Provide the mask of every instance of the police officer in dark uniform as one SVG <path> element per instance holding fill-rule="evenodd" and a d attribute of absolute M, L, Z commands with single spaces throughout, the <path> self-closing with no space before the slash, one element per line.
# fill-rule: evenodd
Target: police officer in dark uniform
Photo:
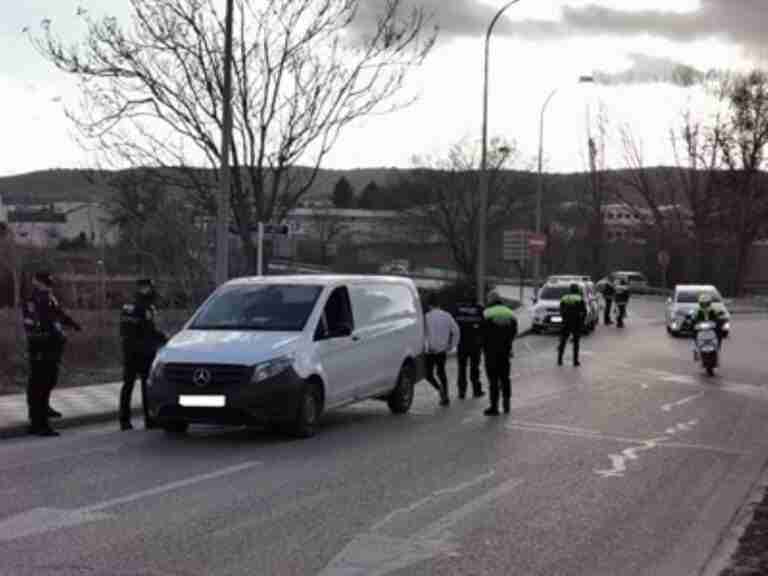
<path fill-rule="evenodd" d="M 510 359 L 514 339 L 517 335 L 518 325 L 517 320 L 512 310 L 502 302 L 501 298 L 493 292 L 489 297 L 488 306 L 483 313 L 484 318 L 483 329 L 483 342 L 486 372 L 489 381 L 490 405 L 484 412 L 485 415 L 494 416 L 499 414 L 498 406 L 500 392 L 503 400 L 503 408 L 505 413 L 509 413 L 511 396 L 510 367 Z"/>
<path fill-rule="evenodd" d="M 611 315 L 612 307 L 616 291 L 612 280 L 609 278 L 604 285 L 602 294 L 605 302 L 604 315 L 604 325 L 612 325 Z"/>
<path fill-rule="evenodd" d="M 570 285 L 569 293 L 564 295 L 561 299 L 560 304 L 560 311 L 563 321 L 558 349 L 558 365 L 562 367 L 564 351 L 570 335 L 573 339 L 573 366 L 580 366 L 579 355 L 579 347 L 581 334 L 587 314 L 587 307 L 579 285 L 574 283 Z"/>
<path fill-rule="evenodd" d="M 167 338 L 155 325 L 157 292 L 151 279 L 139 279 L 134 302 L 123 306 L 120 320 L 120 328 L 123 352 L 123 385 L 121 389 L 119 414 L 121 430 L 131 430 L 131 399 L 136 378 L 140 377 L 142 402 L 146 428 L 151 428 L 152 424 L 147 411 L 146 396 L 146 385 L 151 365 L 158 349 L 166 342 Z"/>
<path fill-rule="evenodd" d="M 52 292 L 54 282 L 50 272 L 41 271 L 35 274 L 32 281 L 33 288 L 30 297 L 24 301 L 22 312 L 27 341 L 30 372 L 27 389 L 27 399 L 30 423 L 29 433 L 42 436 L 57 436 L 58 432 L 52 429 L 49 422 L 50 417 L 60 415 L 49 407 L 50 395 L 58 380 L 59 368 L 66 341 L 63 328 L 70 328 L 80 332 L 82 326 L 64 312 Z"/>
<path fill-rule="evenodd" d="M 458 358 L 458 398 L 465 399 L 467 390 L 467 365 L 469 364 L 470 379 L 472 384 L 473 396 L 477 398 L 484 396 L 480 374 L 480 364 L 482 349 L 483 308 L 471 296 L 461 300 L 454 308 L 453 315 L 460 329 L 460 339 L 457 352 Z"/>
<path fill-rule="evenodd" d="M 615 299 L 615 303 L 618 309 L 617 327 L 622 328 L 624 325 L 624 320 L 626 317 L 627 308 L 630 297 L 630 290 L 626 279 L 620 279 L 616 288 Z"/>

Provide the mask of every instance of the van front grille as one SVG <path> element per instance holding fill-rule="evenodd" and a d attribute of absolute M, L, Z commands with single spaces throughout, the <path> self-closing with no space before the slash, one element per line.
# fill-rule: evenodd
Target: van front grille
<path fill-rule="evenodd" d="M 240 365 L 170 363 L 164 367 L 164 378 L 167 382 L 182 387 L 194 387 L 199 389 L 235 387 L 246 383 L 252 371 L 251 367 Z"/>

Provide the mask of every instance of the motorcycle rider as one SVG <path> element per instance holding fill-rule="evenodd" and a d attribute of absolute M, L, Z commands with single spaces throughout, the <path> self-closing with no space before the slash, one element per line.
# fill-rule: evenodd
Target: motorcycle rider
<path fill-rule="evenodd" d="M 712 295 L 704 293 L 700 295 L 698 301 L 698 306 L 693 315 L 693 324 L 695 325 L 704 322 L 711 322 L 715 324 L 715 329 L 718 339 L 718 347 L 721 346 L 723 338 L 723 325 L 724 323 L 723 312 L 711 306 L 712 302 Z"/>
<path fill-rule="evenodd" d="M 624 319 L 626 316 L 627 308 L 630 297 L 630 292 L 628 283 L 626 279 L 622 278 L 618 280 L 616 287 L 614 299 L 618 310 L 617 327 L 622 328 L 624 325 Z"/>

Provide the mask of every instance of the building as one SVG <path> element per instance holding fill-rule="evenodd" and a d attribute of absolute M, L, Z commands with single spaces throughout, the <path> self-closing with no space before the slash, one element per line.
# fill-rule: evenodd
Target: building
<path fill-rule="evenodd" d="M 57 247 L 62 240 L 74 240 L 82 235 L 92 244 L 114 244 L 118 238 L 118 230 L 111 224 L 108 211 L 101 205 L 91 202 L 60 202 L 48 204 L 4 204 L 0 199 L 0 221 L 6 222 L 16 244 L 22 246 L 41 248 Z"/>

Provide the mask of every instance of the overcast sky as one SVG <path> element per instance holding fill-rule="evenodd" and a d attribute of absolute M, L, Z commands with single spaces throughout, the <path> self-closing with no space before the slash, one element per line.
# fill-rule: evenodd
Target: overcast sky
<path fill-rule="evenodd" d="M 508 10 L 495 31 L 491 55 L 489 132 L 518 142 L 525 159 L 532 159 L 537 149 L 539 116 L 544 100 L 553 89 L 559 89 L 546 112 L 545 153 L 549 171 L 584 170 L 584 155 L 587 119 L 603 108 L 613 128 L 627 123 L 643 143 L 648 163 L 671 163 L 667 133 L 686 105 L 707 108 L 699 93 L 663 82 L 680 63 L 702 70 L 713 68 L 746 68 L 768 62 L 768 37 L 761 28 L 768 20 L 767 0 L 522 0 Z M 388 117 L 369 119 L 347 131 L 327 162 L 328 167 L 410 166 L 413 155 L 439 155 L 458 140 L 479 138 L 481 117 L 483 33 L 504 0 L 405 0 L 426 9 L 440 29 L 439 42 L 424 67 L 410 78 L 408 92 L 420 95 L 416 105 Z M 3 17 L 0 21 L 0 119 L 4 135 L 0 142 L 0 175 L 47 168 L 88 166 L 89 160 L 73 140 L 71 125 L 63 113 L 64 105 L 78 102 L 72 80 L 55 71 L 37 54 L 22 31 L 26 25 L 36 30 L 43 18 L 50 18 L 61 37 L 75 40 L 84 32 L 74 15 L 78 6 L 125 21 L 129 12 L 129 0 L 1 0 Z M 364 0 L 357 24 L 363 33 L 382 0 Z M 619 148 L 610 136 L 607 145 L 608 167 L 621 168 Z M 597 72 L 609 85 L 578 85 L 578 76 Z"/>

